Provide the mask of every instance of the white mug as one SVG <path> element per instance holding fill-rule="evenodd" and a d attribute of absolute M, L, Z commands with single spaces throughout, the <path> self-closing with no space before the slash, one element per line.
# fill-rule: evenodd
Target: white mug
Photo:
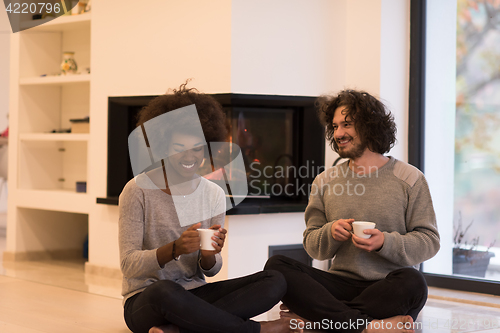
<path fill-rule="evenodd" d="M 207 250 L 214 251 L 215 249 L 212 244 L 214 241 L 210 238 L 219 230 L 209 229 L 197 229 L 199 233 L 200 237 L 200 240 L 201 250 Z"/>
<path fill-rule="evenodd" d="M 361 238 L 367 239 L 371 237 L 372 236 L 368 234 L 364 234 L 363 231 L 367 229 L 374 229 L 375 227 L 375 223 L 371 222 L 363 221 L 356 221 L 352 223 L 353 231 L 355 235 Z"/>

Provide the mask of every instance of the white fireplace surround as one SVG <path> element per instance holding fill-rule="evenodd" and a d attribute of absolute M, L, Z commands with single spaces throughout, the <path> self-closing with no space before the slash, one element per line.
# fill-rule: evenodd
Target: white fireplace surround
<path fill-rule="evenodd" d="M 227 273 L 227 278 L 234 278 L 254 273 L 257 271 L 262 270 L 268 258 L 268 254 L 269 246 L 276 245 L 281 245 L 302 244 L 302 235 L 305 228 L 304 216 L 303 213 L 281 213 L 278 220 L 276 214 L 245 215 L 227 216 L 226 221 L 228 232 L 227 247 L 228 251 L 226 255 Z M 314 262 L 314 266 L 324 267 L 320 262 Z"/>

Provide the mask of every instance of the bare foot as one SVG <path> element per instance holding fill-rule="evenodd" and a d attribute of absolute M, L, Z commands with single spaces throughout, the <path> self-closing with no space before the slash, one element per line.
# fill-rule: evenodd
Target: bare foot
<path fill-rule="evenodd" d="M 149 331 L 149 333 L 178 333 L 180 332 L 178 327 L 174 325 L 164 325 L 166 326 L 156 327 L 152 327 Z"/>
<path fill-rule="evenodd" d="M 298 327 L 303 327 L 303 322 L 299 320 L 295 319 L 295 321 L 291 321 L 290 318 L 281 318 L 277 320 L 264 322 L 260 322 L 261 326 L 261 333 L 302 333 L 303 329 Z"/>
<path fill-rule="evenodd" d="M 284 304 L 282 303 L 280 306 L 280 310 L 285 311 L 290 311 L 288 307 Z"/>
<path fill-rule="evenodd" d="M 296 319 L 305 322 L 303 323 L 308 322 L 308 320 L 300 316 L 295 313 L 288 310 L 289 311 L 280 311 L 280 318 L 288 318 L 288 320 L 292 319 Z"/>
<path fill-rule="evenodd" d="M 405 316 L 399 315 L 401 316 L 397 316 L 381 320 L 373 320 L 369 323 L 367 327 L 362 333 L 373 333 L 377 332 L 382 333 L 414 333 L 413 326 L 413 318 L 407 315 Z"/>

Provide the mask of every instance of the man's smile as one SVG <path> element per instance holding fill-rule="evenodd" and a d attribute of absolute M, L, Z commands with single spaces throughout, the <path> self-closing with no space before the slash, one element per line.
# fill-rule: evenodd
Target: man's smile
<path fill-rule="evenodd" d="M 339 147 L 343 147 L 347 146 L 347 145 L 351 140 L 352 142 L 352 138 L 340 138 L 342 139 L 337 139 L 337 143 Z"/>

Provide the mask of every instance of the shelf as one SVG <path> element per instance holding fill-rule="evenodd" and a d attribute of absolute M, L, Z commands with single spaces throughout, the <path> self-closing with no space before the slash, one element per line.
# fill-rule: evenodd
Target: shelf
<path fill-rule="evenodd" d="M 17 206 L 25 208 L 48 210 L 65 212 L 89 214 L 89 195 L 86 193 L 80 193 L 70 190 L 25 190 L 19 188 L 17 198 Z"/>
<path fill-rule="evenodd" d="M 81 141 L 88 142 L 89 138 L 89 134 L 73 133 L 24 133 L 20 135 L 20 140 L 23 141 Z"/>
<path fill-rule="evenodd" d="M 29 29 L 29 32 L 57 32 L 73 30 L 75 29 L 90 28 L 91 20 L 91 13 L 86 13 L 78 15 L 67 15 L 60 16 L 56 18 L 49 18 L 38 20 L 34 20 L 22 22 L 20 27 L 22 31 Z"/>
<path fill-rule="evenodd" d="M 50 133 L 54 129 L 66 129 L 71 127 L 70 119 L 79 119 L 90 115 L 90 98 L 91 76 L 88 72 L 91 67 L 91 12 L 78 15 L 66 15 L 40 20 L 31 20 L 31 15 L 20 16 L 20 33 L 13 35 L 11 46 L 12 72 L 15 78 L 10 81 L 10 91 L 16 102 L 10 111 L 18 116 L 11 118 L 11 138 L 16 144 L 11 144 L 13 169 L 12 183 L 14 187 L 10 193 L 10 198 L 15 214 L 10 215 L 9 225 L 13 226 L 14 230 L 30 230 L 31 232 L 20 234 L 19 242 L 15 243 L 13 252 L 28 253 L 43 253 L 55 250 L 65 254 L 76 247 L 80 247 L 88 232 L 89 213 L 93 204 L 89 194 L 76 192 L 78 182 L 89 182 L 89 133 Z M 73 52 L 81 74 L 60 75 L 63 52 Z"/>
<path fill-rule="evenodd" d="M 91 79 L 91 74 L 74 74 L 72 75 L 49 76 L 41 77 L 32 77 L 20 78 L 19 82 L 21 86 L 44 85 L 63 85 L 79 83 L 83 83 L 87 82 L 90 83 Z"/>

